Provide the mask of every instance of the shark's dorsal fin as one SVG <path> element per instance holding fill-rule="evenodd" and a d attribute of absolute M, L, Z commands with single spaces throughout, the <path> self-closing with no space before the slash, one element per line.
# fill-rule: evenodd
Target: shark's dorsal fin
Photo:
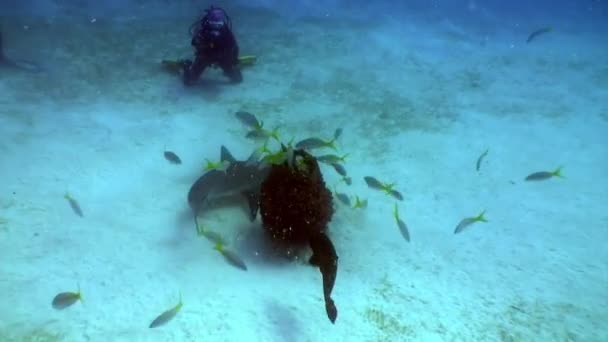
<path fill-rule="evenodd" d="M 221 154 L 220 158 L 221 162 L 225 162 L 226 161 L 230 163 L 234 163 L 236 160 L 230 152 L 226 147 L 222 145 L 221 148 Z"/>

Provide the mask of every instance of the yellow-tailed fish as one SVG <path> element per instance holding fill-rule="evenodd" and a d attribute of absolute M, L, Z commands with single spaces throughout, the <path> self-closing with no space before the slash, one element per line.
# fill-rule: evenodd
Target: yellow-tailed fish
<path fill-rule="evenodd" d="M 364 176 L 364 180 L 368 186 L 373 189 L 382 191 L 398 200 L 402 201 L 403 197 L 401 193 L 394 189 L 395 183 L 384 183 L 380 181 L 374 177 L 370 176 Z"/>
<path fill-rule="evenodd" d="M 554 177 L 563 178 L 563 176 L 561 173 L 562 167 L 558 167 L 556 170 L 552 171 L 545 171 L 535 172 L 529 175 L 524 179 L 527 181 L 535 181 L 546 180 Z"/>
<path fill-rule="evenodd" d="M 407 242 L 410 242 L 410 236 L 409 231 L 407 225 L 403 222 L 399 216 L 398 207 L 396 203 L 395 202 L 393 214 L 399 229 L 402 235 Z"/>
<path fill-rule="evenodd" d="M 57 310 L 62 310 L 72 305 L 78 301 L 82 301 L 82 297 L 79 284 L 77 292 L 63 292 L 56 295 L 53 299 L 52 303 L 52 307 Z"/>
<path fill-rule="evenodd" d="M 228 262 L 232 265 L 236 267 L 245 271 L 247 271 L 247 267 L 244 262 L 237 253 L 233 251 L 225 248 L 225 247 L 220 241 L 220 243 L 215 244 L 214 249 L 221 253 Z"/>
<path fill-rule="evenodd" d="M 485 215 L 485 210 L 478 214 L 479 215 L 473 217 L 469 217 L 462 219 L 455 229 L 453 234 L 457 234 L 463 231 L 474 223 L 479 222 L 488 222 L 484 215 Z"/>
<path fill-rule="evenodd" d="M 177 305 L 170 309 L 163 312 L 150 323 L 149 328 L 154 328 L 159 327 L 167 323 L 173 319 L 177 314 L 179 312 L 183 305 L 181 292 L 180 291 L 179 298 L 179 302 Z"/>
<path fill-rule="evenodd" d="M 68 202 L 71 208 L 75 214 L 81 217 L 83 217 L 83 212 L 79 204 L 70 194 L 66 192 L 64 195 L 64 197 Z"/>

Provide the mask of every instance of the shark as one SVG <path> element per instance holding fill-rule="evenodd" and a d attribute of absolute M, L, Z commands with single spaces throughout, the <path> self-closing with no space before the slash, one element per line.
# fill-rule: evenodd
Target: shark
<path fill-rule="evenodd" d="M 259 210 L 259 202 L 260 188 L 262 183 L 266 178 L 270 171 L 270 165 L 259 160 L 259 153 L 253 152 L 247 160 L 237 160 L 225 146 L 221 146 L 221 162 L 227 165 L 224 169 L 216 169 L 208 171 L 197 179 L 191 187 L 188 193 L 188 203 L 192 212 L 196 226 L 198 227 L 198 216 L 213 199 L 229 196 L 243 196 L 247 201 L 249 208 L 249 217 L 251 221 L 254 221 Z"/>
<path fill-rule="evenodd" d="M 3 39 L 2 31 L 0 33 L 0 67 L 31 72 L 36 73 L 43 71 L 42 67 L 35 63 L 31 61 L 20 59 L 13 59 L 6 56 L 4 52 Z"/>

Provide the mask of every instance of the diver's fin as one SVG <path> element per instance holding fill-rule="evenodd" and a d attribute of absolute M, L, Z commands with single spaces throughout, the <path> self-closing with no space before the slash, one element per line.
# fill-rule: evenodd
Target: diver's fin
<path fill-rule="evenodd" d="M 234 157 L 226 147 L 222 145 L 221 148 L 221 156 L 220 158 L 221 162 L 227 161 L 232 164 L 233 163 L 237 160 Z"/>
<path fill-rule="evenodd" d="M 255 63 L 257 60 L 257 56 L 253 55 L 246 55 L 242 56 L 239 56 L 238 58 L 239 66 L 249 66 L 255 64 Z"/>
<path fill-rule="evenodd" d="M 257 192 L 251 191 L 243 191 L 242 194 L 247 200 L 249 209 L 249 215 L 250 221 L 254 221 L 257 215 L 259 208 L 259 197 Z"/>
<path fill-rule="evenodd" d="M 325 233 L 320 233 L 313 236 L 309 241 L 313 254 L 310 260 L 318 265 L 322 274 L 323 282 L 323 291 L 327 315 L 331 322 L 334 323 L 337 317 L 337 309 L 331 297 L 331 293 L 334 287 L 337 271 L 337 265 L 338 257 L 332 242 Z"/>

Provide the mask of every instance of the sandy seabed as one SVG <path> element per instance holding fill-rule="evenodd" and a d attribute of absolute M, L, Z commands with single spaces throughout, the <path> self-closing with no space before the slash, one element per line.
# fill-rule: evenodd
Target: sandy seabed
<path fill-rule="evenodd" d="M 230 86 L 216 69 L 205 73 L 199 85 L 184 89 L 179 79 L 160 70 L 160 59 L 191 57 L 187 28 L 192 18 L 47 20 L 16 18 L 4 24 L 6 54 L 40 61 L 46 71 L 36 74 L 0 69 L 0 294 L 0 341 L 560 341 L 608 341 L 608 245 L 608 179 L 608 51 L 600 49 L 599 38 L 553 32 L 528 45 L 512 33 L 496 31 L 483 35 L 450 25 L 425 22 L 424 18 L 371 24 L 349 17 L 288 19 L 266 10 L 235 8 L 232 14 L 242 53 L 258 55 L 258 64 L 244 71 L 245 82 Z M 335 326 L 325 316 L 319 271 L 303 262 L 287 262 L 265 251 L 259 219 L 251 224 L 241 206 L 216 208 L 202 216 L 206 226 L 223 233 L 249 266 L 247 273 L 229 266 L 208 241 L 196 236 L 186 199 L 189 187 L 203 171 L 205 159 L 216 160 L 223 144 L 241 159 L 261 145 L 245 138 L 246 130 L 233 115 L 238 109 L 254 113 L 269 127 L 279 126 L 282 138 L 330 137 L 336 128 L 343 128 L 338 154 L 349 153 L 345 165 L 354 183 L 347 187 L 331 167 L 322 167 L 329 187 L 368 200 L 368 208 L 359 211 L 338 203 L 329 231 L 341 259 L 333 296 L 340 312 Z M 405 197 L 398 208 L 411 233 L 411 243 L 404 241 L 391 214 L 395 200 L 364 185 L 364 175 L 395 183 Z M 58 292 L 76 290 L 79 284 L 85 301 L 63 311 L 55 311 L 49 303 Z M 180 291 L 185 305 L 175 319 L 160 329 L 147 329 L 151 319 L 177 303 Z M 452 234 L 459 220 L 486 210 L 487 223 L 477 223 L 461 234 Z M 565 177 L 526 183 L 523 178 L 534 171 L 551 171 L 561 166 Z M 80 203 L 85 217 L 77 217 L 63 197 L 67 191 Z M 184 162 L 173 166 L 162 157 L 165 149 L 176 152 Z M 487 149 L 488 153 L 477 172 L 476 160 Z"/>

